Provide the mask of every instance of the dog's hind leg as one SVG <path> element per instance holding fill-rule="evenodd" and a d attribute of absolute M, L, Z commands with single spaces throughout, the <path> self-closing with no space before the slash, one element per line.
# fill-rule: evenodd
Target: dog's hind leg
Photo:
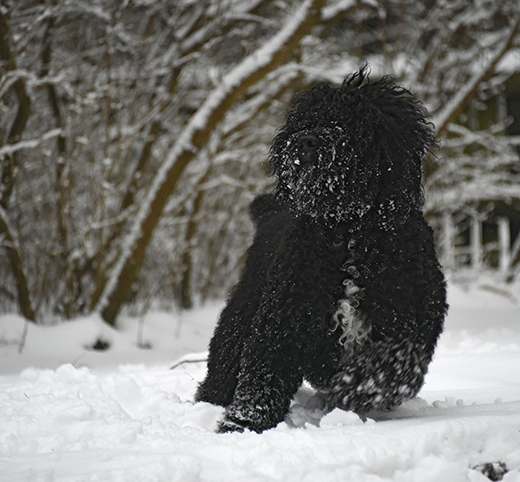
<path fill-rule="evenodd" d="M 269 272 L 274 254 L 279 244 L 283 243 L 283 231 L 291 222 L 288 212 L 276 211 L 277 203 L 269 196 L 261 196 L 252 203 L 253 216 L 257 223 L 257 231 L 253 243 L 248 251 L 243 274 L 240 280 L 234 288 L 220 317 L 209 346 L 208 371 L 206 378 L 200 385 L 195 396 L 195 400 L 226 406 L 231 403 L 238 380 L 241 359 L 245 340 L 250 336 L 251 324 L 259 308 L 261 299 L 267 288 Z"/>
<path fill-rule="evenodd" d="M 327 406 L 350 410 L 363 415 L 373 410 L 388 410 L 414 397 L 419 391 L 423 384 L 425 375 L 433 354 L 433 348 L 406 337 L 396 337 L 368 343 L 351 355 L 346 355 L 342 364 L 325 389 L 319 387 L 326 398 Z"/>
<path fill-rule="evenodd" d="M 261 291 L 248 279 L 252 276 L 247 267 L 242 279 L 234 288 L 224 309 L 221 314 L 210 343 L 207 370 L 207 374 L 203 382 L 199 386 L 195 396 L 195 401 L 202 401 L 224 406 L 231 404 L 237 383 L 244 341 L 248 334 L 251 322 L 258 307 Z"/>
<path fill-rule="evenodd" d="M 208 360 L 207 373 L 205 378 L 200 384 L 195 395 L 195 401 L 199 402 L 201 401 L 223 406 L 227 406 L 231 403 L 236 386 L 238 376 L 243 334 L 241 332 L 241 326 L 243 323 L 238 313 L 230 313 L 230 309 L 222 313 L 219 323 L 216 328 L 215 333 L 210 343 Z"/>

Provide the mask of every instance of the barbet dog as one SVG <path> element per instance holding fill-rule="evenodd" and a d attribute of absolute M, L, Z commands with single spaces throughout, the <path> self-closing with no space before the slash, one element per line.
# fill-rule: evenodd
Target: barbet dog
<path fill-rule="evenodd" d="M 251 430 L 260 432 L 276 426 L 288 414 L 292 398 L 305 378 L 316 390 L 328 410 L 337 407 L 363 415 L 372 410 L 388 410 L 415 396 L 421 387 L 442 328 L 447 307 L 445 281 L 436 255 L 432 231 L 422 215 L 423 197 L 421 183 L 421 161 L 435 143 L 433 125 L 427 121 L 425 109 L 407 89 L 396 85 L 388 76 L 372 82 L 364 69 L 347 77 L 339 89 L 324 84 L 298 95 L 270 150 L 270 163 L 278 182 L 273 193 L 258 196 L 250 206 L 257 233 L 248 252 L 243 275 L 231 293 L 210 341 L 207 376 L 198 388 L 195 399 L 225 406 L 224 418 L 217 429 L 221 432 Z"/>

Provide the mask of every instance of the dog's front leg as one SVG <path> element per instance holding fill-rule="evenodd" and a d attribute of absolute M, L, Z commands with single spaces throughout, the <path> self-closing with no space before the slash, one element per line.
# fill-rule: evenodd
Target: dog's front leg
<path fill-rule="evenodd" d="M 267 322 L 253 329 L 251 334 L 244 347 L 237 387 L 234 395 L 233 402 L 226 408 L 224 420 L 218 426 L 218 432 L 242 431 L 248 429 L 259 433 L 263 431 L 274 427 L 283 420 L 289 409 L 291 401 L 302 381 L 302 373 L 299 364 L 299 358 L 298 347 L 291 340 L 289 333 L 284 333 L 277 324 Z"/>

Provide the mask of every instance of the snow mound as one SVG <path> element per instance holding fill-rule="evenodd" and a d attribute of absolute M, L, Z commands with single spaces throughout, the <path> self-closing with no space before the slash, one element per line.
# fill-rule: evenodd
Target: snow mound
<path fill-rule="evenodd" d="M 508 469 L 504 481 L 520 481 L 520 456 L 518 432 L 520 425 L 520 401 L 504 403 L 461 403 L 452 398 L 430 403 L 423 399 L 412 401 L 394 412 L 376 414 L 365 423 L 354 413 L 335 410 L 318 420 L 318 426 L 306 423 L 304 428 L 295 428 L 284 422 L 261 435 L 253 433 L 217 435 L 214 431 L 223 409 L 209 404 L 192 402 L 197 382 L 205 375 L 204 363 L 191 363 L 170 371 L 167 367 L 124 367 L 106 374 L 65 364 L 56 370 L 26 369 L 18 377 L 5 376 L 0 379 L 1 431 L 0 438 L 0 480 L 107 481 L 227 481 L 231 480 L 252 481 L 381 481 L 486 481 L 477 467 L 489 463 L 503 463 Z"/>
<path fill-rule="evenodd" d="M 450 286 L 450 311 L 443 336 L 419 397 L 390 412 L 369 413 L 365 421 L 354 413 L 335 410 L 325 414 L 319 396 L 306 384 L 301 388 L 285 421 L 260 435 L 250 432 L 218 435 L 214 431 L 224 409 L 205 403 L 192 403 L 196 387 L 205 375 L 205 353 L 221 304 L 183 314 L 151 313 L 142 318 L 126 318 L 113 330 L 95 316 L 50 326 L 29 326 L 23 352 L 18 351 L 25 322 L 14 315 L 0 317 L 0 481 L 150 481 L 281 481 L 374 482 L 378 481 L 415 482 L 485 482 L 491 479 L 520 482 L 520 310 L 517 293 L 510 286 L 491 289 L 477 285 L 465 289 Z"/>

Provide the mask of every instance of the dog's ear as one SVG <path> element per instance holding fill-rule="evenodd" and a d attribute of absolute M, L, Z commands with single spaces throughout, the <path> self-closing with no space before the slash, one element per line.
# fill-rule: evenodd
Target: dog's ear
<path fill-rule="evenodd" d="M 284 210 L 281 206 L 276 200 L 273 194 L 260 194 L 252 201 L 249 207 L 251 218 L 255 225 L 259 225 L 263 220 L 268 219 L 275 213 Z"/>
<path fill-rule="evenodd" d="M 375 205 L 378 215 L 380 226 L 386 230 L 390 230 L 392 226 L 403 223 L 413 210 L 422 209 L 424 198 L 421 182 L 422 176 L 422 161 L 426 154 L 435 144 L 435 140 L 433 124 L 427 121 L 426 110 L 407 90 L 396 86 L 390 86 L 391 97 L 381 110 L 379 126 L 380 132 L 377 144 L 380 174 L 378 194 Z"/>

